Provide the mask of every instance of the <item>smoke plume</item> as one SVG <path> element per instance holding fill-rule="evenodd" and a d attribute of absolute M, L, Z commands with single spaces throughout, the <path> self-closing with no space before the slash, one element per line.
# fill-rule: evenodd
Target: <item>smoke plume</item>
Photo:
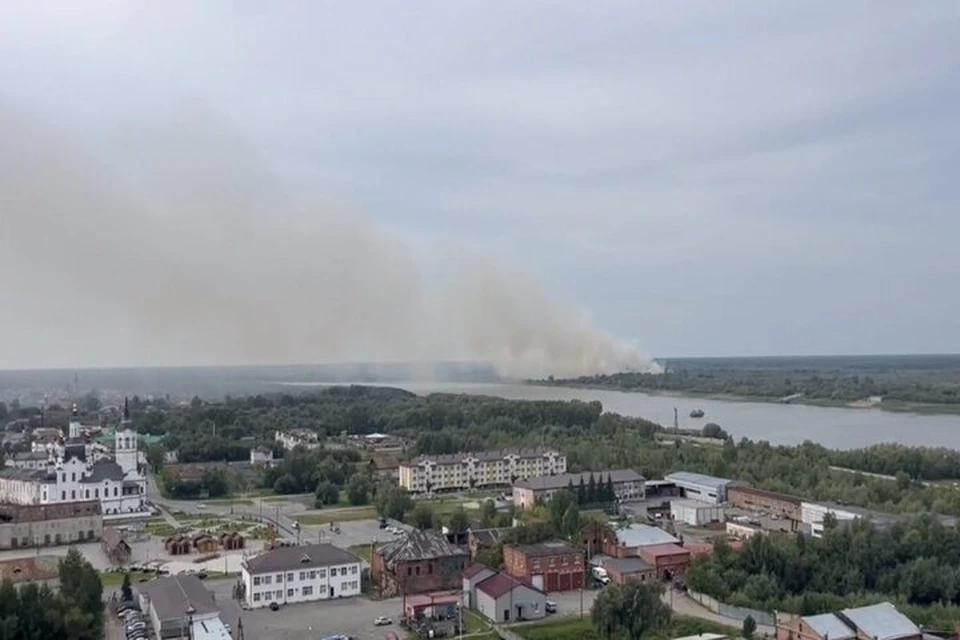
<path fill-rule="evenodd" d="M 439 248 L 434 254 L 443 277 L 423 273 L 421 257 L 411 244 L 357 214 L 319 203 L 276 180 L 255 150 L 202 115 L 180 113 L 173 123 L 140 123 L 122 137 L 124 152 L 122 167 L 102 149 L 79 144 L 13 110 L 0 111 L 0 298 L 4 315 L 26 321 L 44 340 L 27 340 L 39 366 L 220 364 L 281 364 L 362 361 L 482 360 L 494 363 L 504 375 L 560 377 L 625 370 L 650 370 L 653 364 L 636 349 L 596 330 L 576 311 L 550 299 L 533 281 L 476 257 L 451 256 Z M 23 367 L 31 354 L 13 351 Z"/>

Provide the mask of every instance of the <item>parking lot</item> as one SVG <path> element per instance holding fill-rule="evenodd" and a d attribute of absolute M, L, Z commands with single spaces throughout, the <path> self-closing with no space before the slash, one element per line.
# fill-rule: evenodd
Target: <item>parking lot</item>
<path fill-rule="evenodd" d="M 232 580 L 218 580 L 208 582 L 207 587 L 213 591 L 222 613 L 222 619 L 236 630 L 241 619 L 245 637 L 260 640 L 315 640 L 319 637 L 340 633 L 362 640 L 382 640 L 393 627 L 397 627 L 402 610 L 403 598 L 393 598 L 375 602 L 364 597 L 290 605 L 286 605 L 276 612 L 266 608 L 243 611 L 231 597 Z M 581 595 L 578 591 L 559 594 L 548 594 L 548 598 L 558 604 L 558 616 L 578 615 L 580 611 Z M 583 614 L 588 616 L 597 591 L 583 591 Z M 388 616 L 394 620 L 392 627 L 375 627 L 372 622 L 379 616 Z"/>

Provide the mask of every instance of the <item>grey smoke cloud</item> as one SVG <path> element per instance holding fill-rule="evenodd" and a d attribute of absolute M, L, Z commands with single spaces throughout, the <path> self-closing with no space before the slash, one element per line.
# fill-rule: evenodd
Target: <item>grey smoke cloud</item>
<path fill-rule="evenodd" d="M 433 269 L 425 272 L 423 256 L 405 239 L 378 226 L 362 215 L 286 186 L 244 139 L 202 110 L 190 108 L 168 118 L 120 126 L 118 137 L 104 142 L 124 149 L 121 167 L 102 159 L 104 150 L 70 140 L 52 126 L 13 109 L 0 109 L 0 282 L 5 313 L 37 314 L 37 331 L 61 328 L 79 337 L 117 331 L 129 353 L 110 353 L 109 364 L 281 364 L 360 361 L 464 359 L 493 361 L 505 375 L 575 375 L 623 370 L 649 370 L 655 366 L 634 346 L 616 340 L 595 328 L 578 310 L 550 298 L 534 281 L 463 249 L 438 247 L 429 256 Z M 58 359 L 80 367 L 88 355 L 79 343 Z M 40 296 L 57 300 L 53 307 L 22 305 Z"/>

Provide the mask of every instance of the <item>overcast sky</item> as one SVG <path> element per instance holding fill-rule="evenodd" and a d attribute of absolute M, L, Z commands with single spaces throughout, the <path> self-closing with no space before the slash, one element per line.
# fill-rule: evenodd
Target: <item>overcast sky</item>
<path fill-rule="evenodd" d="M 289 187 L 317 190 L 328 200 L 362 212 L 414 247 L 464 247 L 521 269 L 555 297 L 584 309 L 601 329 L 634 342 L 653 356 L 940 352 L 960 352 L 960 3 L 954 2 L 599 1 L 225 2 L 5 2 L 0 9 L 0 98 L 96 146 L 106 162 L 121 164 L 128 153 L 117 125 L 193 103 L 239 132 Z M 51 292 L 31 290 L 29 269 L 17 274 L 20 304 L 58 317 L 41 324 L 6 295 L 0 317 L 1 340 L 42 349 L 59 323 L 71 323 L 71 310 L 38 300 Z M 24 348 L 0 366 L 27 365 Z M 101 348 L 111 335 L 89 336 Z M 0 233 L 3 245 L 19 239 Z"/>

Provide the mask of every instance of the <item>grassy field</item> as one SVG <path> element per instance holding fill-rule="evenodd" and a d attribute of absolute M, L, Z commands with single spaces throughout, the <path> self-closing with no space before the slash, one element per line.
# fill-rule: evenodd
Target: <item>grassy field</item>
<path fill-rule="evenodd" d="M 555 619 L 545 623 L 516 627 L 512 630 L 526 640 L 601 640 L 601 636 L 594 629 L 588 615 L 584 619 L 574 618 Z M 717 633 L 736 638 L 740 636 L 740 629 L 686 616 L 674 616 L 667 628 L 643 635 L 645 640 L 666 640 L 705 633 Z"/>
<path fill-rule="evenodd" d="M 325 512 L 306 514 L 296 516 L 297 521 L 302 525 L 324 525 L 333 522 L 343 522 L 360 520 L 377 519 L 376 509 L 372 506 L 361 507 L 346 509 L 338 509 Z"/>
<path fill-rule="evenodd" d="M 361 544 L 359 545 L 354 545 L 348 548 L 350 552 L 369 563 L 371 560 L 371 553 L 372 549 L 370 544 Z"/>

